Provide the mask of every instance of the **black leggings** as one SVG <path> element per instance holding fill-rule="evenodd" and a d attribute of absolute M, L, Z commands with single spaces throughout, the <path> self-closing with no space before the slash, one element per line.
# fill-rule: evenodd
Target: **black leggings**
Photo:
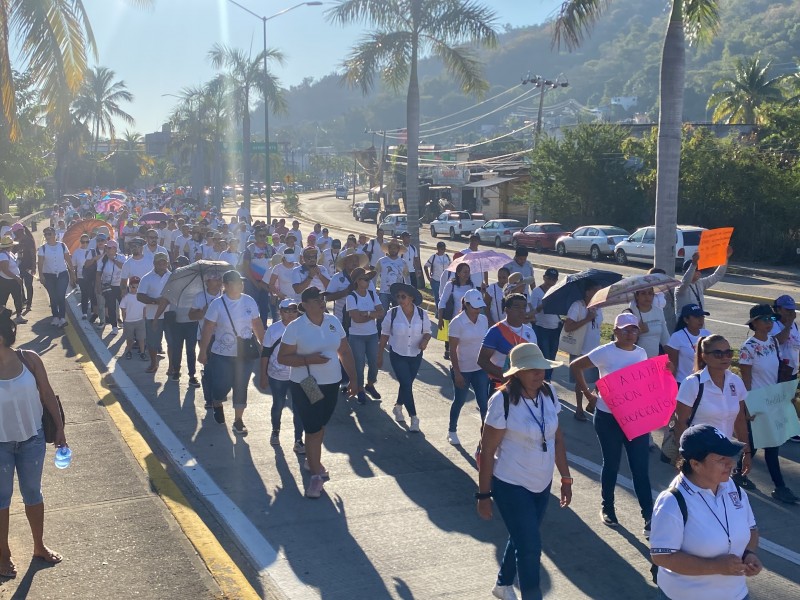
<path fill-rule="evenodd" d="M 4 277 L 0 277 L 0 305 L 5 305 L 10 295 L 13 300 L 17 315 L 21 315 L 23 307 L 22 292 L 22 284 L 15 279 L 7 279 Z"/>
<path fill-rule="evenodd" d="M 101 292 L 105 300 L 106 318 L 106 323 L 110 324 L 113 328 L 118 326 L 117 314 L 118 310 L 118 304 L 121 298 L 121 290 L 120 286 L 111 286 L 106 288 Z"/>

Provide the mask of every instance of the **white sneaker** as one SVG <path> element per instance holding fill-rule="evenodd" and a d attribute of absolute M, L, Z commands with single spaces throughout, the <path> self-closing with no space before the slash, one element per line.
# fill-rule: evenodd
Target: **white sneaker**
<path fill-rule="evenodd" d="M 321 495 L 323 489 L 324 483 L 322 477 L 314 475 L 310 478 L 310 482 L 308 487 L 306 490 L 305 495 L 307 498 L 318 499 Z"/>
<path fill-rule="evenodd" d="M 318 476 L 322 478 L 323 482 L 330 480 L 330 474 L 328 470 L 323 467 L 323 470 L 321 475 Z M 303 464 L 303 469 L 308 472 L 312 471 L 309 464 L 307 458 L 305 458 Z"/>
<path fill-rule="evenodd" d="M 493 596 L 501 600 L 517 600 L 517 598 L 513 585 L 506 586 L 496 585 L 495 586 L 492 591 Z"/>
<path fill-rule="evenodd" d="M 402 406 L 398 405 L 395 405 L 392 410 L 394 417 L 397 422 L 405 422 L 405 418 L 403 414 Z"/>
<path fill-rule="evenodd" d="M 409 431 L 414 432 L 418 432 L 420 431 L 419 424 L 419 418 L 415 416 L 414 416 L 412 417 L 411 418 L 411 423 L 409 429 Z"/>
<path fill-rule="evenodd" d="M 456 446 L 460 446 L 461 444 L 456 432 L 450 431 L 449 431 L 447 435 L 447 440 L 451 445 Z"/>
<path fill-rule="evenodd" d="M 118 334 L 119 330 L 118 327 L 115 326 L 111 328 L 111 335 L 115 335 Z"/>

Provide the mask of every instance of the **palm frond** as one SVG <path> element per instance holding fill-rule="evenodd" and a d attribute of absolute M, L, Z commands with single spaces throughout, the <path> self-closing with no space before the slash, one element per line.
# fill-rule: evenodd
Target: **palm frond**
<path fill-rule="evenodd" d="M 343 78 L 346 83 L 353 87 L 359 86 L 365 95 L 369 92 L 373 85 L 376 74 L 384 70 L 392 59 L 406 59 L 397 64 L 391 66 L 388 75 L 391 80 L 397 81 L 401 72 L 405 67 L 407 73 L 412 38 L 410 32 L 400 31 L 395 32 L 377 31 L 363 36 L 353 49 L 343 65 L 345 70 Z"/>
<path fill-rule="evenodd" d="M 451 46 L 468 43 L 480 45 L 491 48 L 495 47 L 497 43 L 496 21 L 497 17 L 495 11 L 472 0 L 425 0 L 421 13 L 425 21 L 420 24 L 419 30 L 428 36 Z"/>
<path fill-rule="evenodd" d="M 720 20 L 718 0 L 673 0 L 684 2 L 683 10 L 685 33 L 687 39 L 691 45 L 699 45 L 708 43 L 716 33 L 718 29 Z"/>
<path fill-rule="evenodd" d="M 339 0 L 337 5 L 325 11 L 325 16 L 329 23 L 342 26 L 358 23 L 368 23 L 379 29 L 393 29 L 403 18 L 403 8 L 399 5 L 407 3 L 399 0 Z"/>
<path fill-rule="evenodd" d="M 566 0 L 561 6 L 554 22 L 553 47 L 560 49 L 562 45 L 571 51 L 577 49 L 582 43 L 586 35 L 608 6 L 610 0 Z"/>
<path fill-rule="evenodd" d="M 7 0 L 0 0 L 0 100 L 3 116 L 10 127 L 10 140 L 13 142 L 18 140 L 21 132 L 17 117 L 17 113 L 13 74 L 9 49 L 10 38 L 9 29 L 10 7 Z"/>
<path fill-rule="evenodd" d="M 450 75 L 456 79 L 464 93 L 481 95 L 488 90 L 489 86 L 482 74 L 482 64 L 471 50 L 465 47 L 451 47 L 445 44 L 439 43 L 433 46 L 433 53 L 441 59 Z"/>

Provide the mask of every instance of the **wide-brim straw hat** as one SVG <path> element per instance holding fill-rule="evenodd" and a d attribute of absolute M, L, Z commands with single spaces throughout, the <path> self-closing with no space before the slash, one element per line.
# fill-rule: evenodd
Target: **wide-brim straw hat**
<path fill-rule="evenodd" d="M 366 278 L 368 282 L 373 279 L 377 275 L 377 271 L 367 271 L 361 267 L 356 267 L 350 274 L 350 280 L 354 283 L 361 278 Z"/>
<path fill-rule="evenodd" d="M 409 284 L 398 282 L 390 285 L 390 293 L 393 298 L 401 291 L 411 296 L 415 305 L 419 306 L 422 301 L 422 296 L 419 290 Z"/>
<path fill-rule="evenodd" d="M 335 266 L 337 270 L 342 270 L 344 266 L 344 262 L 348 257 L 355 256 L 357 257 L 359 262 L 357 266 L 362 268 L 366 266 L 369 262 L 369 258 L 366 254 L 349 249 L 349 250 L 340 253 L 337 257 L 335 262 Z"/>
<path fill-rule="evenodd" d="M 0 239 L 0 248 L 9 248 L 14 246 L 16 242 L 10 235 L 3 235 Z"/>
<path fill-rule="evenodd" d="M 559 361 L 554 361 L 546 359 L 538 345 L 531 343 L 523 343 L 514 347 L 508 355 L 510 367 L 503 375 L 507 378 L 520 371 L 526 370 L 537 369 L 545 370 L 555 368 L 564 364 Z"/>
<path fill-rule="evenodd" d="M 391 239 L 381 244 L 381 249 L 385 254 L 389 254 L 388 246 L 392 244 L 397 244 L 398 248 L 398 255 L 403 255 L 406 251 L 407 248 L 404 246 L 400 240 Z"/>

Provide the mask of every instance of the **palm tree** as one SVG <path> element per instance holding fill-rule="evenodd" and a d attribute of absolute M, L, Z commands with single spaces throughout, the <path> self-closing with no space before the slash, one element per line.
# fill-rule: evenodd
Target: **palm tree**
<path fill-rule="evenodd" d="M 736 58 L 734 75 L 723 78 L 714 84 L 714 89 L 718 91 L 711 95 L 707 104 L 708 108 L 714 108 L 712 121 L 730 124 L 738 123 L 756 124 L 761 122 L 759 108 L 766 103 L 777 103 L 783 100 L 781 85 L 785 76 L 771 77 L 769 72 L 772 62 L 762 64 L 759 56 L 746 59 Z"/>
<path fill-rule="evenodd" d="M 136 131 L 126 130 L 123 134 L 120 147 L 122 150 L 129 151 L 137 151 L 141 145 L 143 141 L 142 135 Z"/>
<path fill-rule="evenodd" d="M 75 114 L 86 123 L 91 122 L 92 137 L 94 146 L 92 151 L 97 154 L 100 134 L 108 134 L 112 141 L 115 139 L 116 131 L 114 124 L 114 119 L 119 119 L 129 124 L 133 124 L 133 117 L 120 108 L 120 102 L 129 102 L 133 101 L 133 96 L 127 89 L 124 81 L 114 81 L 115 75 L 114 70 L 99 66 L 87 72 L 84 83 L 74 103 Z"/>
<path fill-rule="evenodd" d="M 658 131 L 656 203 L 655 223 L 656 231 L 655 266 L 663 269 L 671 276 L 675 271 L 675 253 L 683 104 L 686 64 L 685 56 L 687 33 L 690 42 L 700 42 L 708 40 L 715 32 L 719 22 L 718 0 L 672 0 L 670 15 L 663 46 L 661 62 L 659 99 L 660 103 Z M 555 21 L 554 44 L 560 46 L 562 42 L 570 49 L 578 48 L 586 34 L 608 5 L 609 0 L 565 0 Z"/>
<path fill-rule="evenodd" d="M 175 134 L 172 139 L 172 145 L 178 152 L 182 160 L 189 159 L 190 169 L 190 180 L 195 198 L 200 199 L 198 195 L 203 193 L 205 181 L 205 147 L 208 139 L 204 100 L 204 91 L 202 87 L 197 86 L 182 89 L 179 95 L 180 101 L 170 118 Z"/>
<path fill-rule="evenodd" d="M 405 199 L 409 227 L 414 243 L 419 244 L 419 143 L 420 97 L 417 67 L 419 59 L 429 53 L 439 58 L 447 70 L 458 82 L 465 93 L 482 93 L 489 87 L 481 75 L 481 66 L 474 53 L 465 44 L 477 44 L 489 47 L 496 46 L 495 12 L 472 0 L 339 0 L 338 6 L 327 10 L 328 21 L 345 26 L 357 22 L 368 23 L 375 28 L 361 39 L 344 62 L 344 79 L 350 85 L 359 86 L 365 95 L 372 87 L 377 74 L 393 89 L 398 91 L 407 81 L 407 145 L 408 149 Z"/>
<path fill-rule="evenodd" d="M 214 68 L 225 69 L 224 75 L 225 83 L 235 118 L 240 119 L 242 124 L 242 163 L 245 207 L 250 208 L 251 164 L 250 140 L 251 132 L 251 110 L 256 92 L 260 93 L 262 100 L 270 104 L 273 111 L 284 111 L 287 106 L 280 87 L 279 80 L 267 71 L 265 81 L 263 65 L 265 55 L 263 51 L 254 57 L 244 51 L 216 43 L 209 52 L 208 56 Z M 283 53 L 275 49 L 266 49 L 266 61 L 274 61 L 282 65 L 284 61 Z M 265 182 L 266 186 L 271 182 Z"/>

